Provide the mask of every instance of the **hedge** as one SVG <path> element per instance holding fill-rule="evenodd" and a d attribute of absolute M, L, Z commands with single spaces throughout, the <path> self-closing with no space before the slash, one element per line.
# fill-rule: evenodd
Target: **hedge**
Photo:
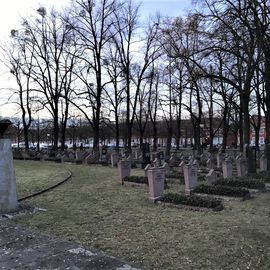
<path fill-rule="evenodd" d="M 214 209 L 212 210 L 218 211 L 222 210 L 224 208 L 220 199 L 213 198 L 209 197 L 203 197 L 192 195 L 190 196 L 182 194 L 172 193 L 167 193 L 159 200 L 165 203 L 170 203 L 178 205 L 185 205 L 197 207 L 212 208 Z"/>
<path fill-rule="evenodd" d="M 139 176 L 127 176 L 125 177 L 124 177 L 123 181 L 126 182 L 124 181 L 128 182 L 132 182 L 142 184 L 147 184 L 148 186 L 148 179 L 147 177 Z"/>
<path fill-rule="evenodd" d="M 223 180 L 219 180 L 214 184 L 217 185 L 227 186 L 234 187 L 242 187 L 252 189 L 265 189 L 265 183 L 264 183 L 261 181 L 253 179 L 221 179 Z"/>
<path fill-rule="evenodd" d="M 248 189 L 237 187 L 233 187 L 221 185 L 207 186 L 209 185 L 202 185 L 198 186 L 192 191 L 196 193 L 201 193 L 208 194 L 225 196 L 234 197 L 250 197 L 250 193 L 249 193 Z"/>

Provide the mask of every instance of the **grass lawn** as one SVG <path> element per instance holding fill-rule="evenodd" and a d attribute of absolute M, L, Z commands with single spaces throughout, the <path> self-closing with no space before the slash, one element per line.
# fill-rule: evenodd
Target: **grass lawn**
<path fill-rule="evenodd" d="M 17 182 L 17 189 L 18 197 L 21 198 L 34 193 L 38 192 L 51 186 L 59 182 L 67 177 L 69 173 L 67 169 L 52 163 L 42 163 L 38 161 L 33 162 L 15 161 Z"/>
<path fill-rule="evenodd" d="M 36 181 L 45 180 L 42 184 L 48 184 L 52 179 L 65 174 L 69 170 L 73 173 L 73 177 L 65 184 L 46 194 L 27 200 L 32 205 L 48 209 L 48 211 L 29 216 L 23 216 L 16 219 L 17 222 L 81 243 L 94 250 L 102 250 L 108 254 L 122 258 L 130 262 L 134 262 L 149 269 L 266 269 L 270 269 L 270 192 L 261 193 L 253 199 L 241 202 L 233 201 L 224 203 L 225 210 L 218 212 L 198 212 L 155 205 L 148 201 L 148 187 L 140 188 L 120 185 L 117 178 L 117 169 L 100 166 L 91 166 L 60 164 L 26 161 L 15 161 L 17 177 L 19 198 L 23 189 L 18 187 L 23 185 L 25 190 L 30 190 Z M 183 190 L 183 186 L 174 183 L 167 192 Z M 133 170 L 132 174 L 140 175 L 144 173 L 140 170 Z M 26 169 L 28 173 L 23 173 Z"/>

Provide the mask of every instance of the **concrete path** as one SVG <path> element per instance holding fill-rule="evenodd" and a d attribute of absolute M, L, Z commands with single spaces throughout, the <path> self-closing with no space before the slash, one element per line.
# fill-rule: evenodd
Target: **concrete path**
<path fill-rule="evenodd" d="M 0 220 L 0 269 L 31 269 L 35 270 L 40 269 L 44 269 L 48 270 L 53 269 L 63 270 L 61 269 L 78 270 L 82 269 L 101 270 L 139 270 L 139 268 L 135 268 L 121 260 L 99 252 L 92 252 L 77 244 L 23 227 L 7 220 Z"/>

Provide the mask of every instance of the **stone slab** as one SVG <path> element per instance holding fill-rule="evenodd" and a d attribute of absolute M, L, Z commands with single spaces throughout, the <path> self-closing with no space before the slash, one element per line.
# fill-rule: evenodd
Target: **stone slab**
<path fill-rule="evenodd" d="M 86 269 L 97 270 L 114 270 L 139 270 L 139 268 L 134 267 L 122 260 L 105 254 L 101 252 L 93 252 L 79 245 L 66 240 L 23 227 L 10 221 L 1 220 L 0 223 L 0 269 L 42 269 L 46 270 L 53 269 L 71 269 L 82 270 Z"/>

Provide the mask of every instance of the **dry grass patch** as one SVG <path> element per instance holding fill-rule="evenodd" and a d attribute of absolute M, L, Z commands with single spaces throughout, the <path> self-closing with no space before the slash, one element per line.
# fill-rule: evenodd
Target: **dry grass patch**
<path fill-rule="evenodd" d="M 117 177 L 117 169 L 99 166 L 66 165 L 54 164 L 55 168 L 68 169 L 73 173 L 72 179 L 62 186 L 53 191 L 28 201 L 32 204 L 49 210 L 32 216 L 19 217 L 16 221 L 66 238 L 86 245 L 91 249 L 98 249 L 115 256 L 121 257 L 129 261 L 133 261 L 150 269 L 266 269 L 270 269 L 270 212 L 269 207 L 270 193 L 261 193 L 257 198 L 242 202 L 225 202 L 225 210 L 218 212 L 197 212 L 151 204 L 148 200 L 148 187 L 134 188 L 120 184 Z M 176 192 L 183 190 L 183 186 L 174 183 L 167 192 Z M 143 175 L 143 170 L 132 170 L 132 175 Z M 24 165 L 22 161 L 17 167 Z"/>
<path fill-rule="evenodd" d="M 61 181 L 66 178 L 69 174 L 66 168 L 63 167 L 51 162 L 29 161 L 15 160 L 15 169 L 17 181 L 17 189 L 18 197 L 21 198 L 34 193 L 38 192 L 51 186 Z"/>

